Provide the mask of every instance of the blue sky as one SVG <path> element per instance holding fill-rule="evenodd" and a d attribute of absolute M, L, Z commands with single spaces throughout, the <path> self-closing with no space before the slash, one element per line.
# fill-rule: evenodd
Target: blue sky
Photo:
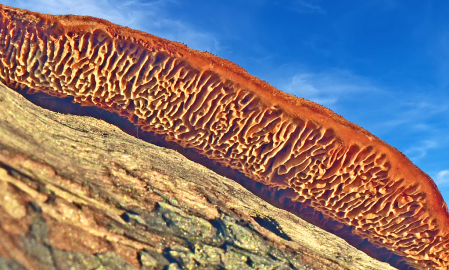
<path fill-rule="evenodd" d="M 4 4 L 43 13 L 88 15 L 102 18 L 172 40 L 182 42 L 195 49 L 209 52 L 232 61 L 246 69 L 249 73 L 266 81 L 285 92 L 314 101 L 329 108 L 351 121 L 361 126 L 407 155 L 414 163 L 434 179 L 448 203 L 449 200 L 449 1 L 414 1 L 379 0 L 365 1 L 271 0 L 183 1 L 179 0 L 137 1 L 117 0 L 5 0 Z"/>

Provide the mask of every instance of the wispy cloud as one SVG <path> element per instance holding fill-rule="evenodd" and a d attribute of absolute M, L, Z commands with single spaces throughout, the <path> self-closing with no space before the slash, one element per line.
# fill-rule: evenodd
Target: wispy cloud
<path fill-rule="evenodd" d="M 428 120 L 439 115 L 443 116 L 445 114 L 449 111 L 449 103 L 433 101 L 428 97 L 417 94 L 410 93 L 406 96 L 398 95 L 390 96 L 390 100 L 386 100 L 384 105 L 385 109 L 395 110 L 394 111 L 393 117 L 387 120 L 382 122 L 380 128 L 392 128 L 406 125 L 409 129 L 413 129 L 417 131 L 428 131 L 433 129 Z"/>
<path fill-rule="evenodd" d="M 177 1 L 171 0 L 137 1 L 129 0 L 122 1 L 114 0 L 79 0 L 75 1 L 69 0 L 5 0 L 4 4 L 43 13 L 52 14 L 70 14 L 91 16 L 105 19 L 117 24 L 130 27 L 156 35 L 165 38 L 183 43 L 194 49 L 216 53 L 220 50 L 220 45 L 218 40 L 214 34 L 203 31 L 192 26 L 187 22 L 177 19 L 174 15 L 170 14 L 170 5 L 176 5 Z"/>
<path fill-rule="evenodd" d="M 42 13 L 58 15 L 61 14 L 71 14 L 92 16 L 105 19 L 121 25 L 130 26 L 136 23 L 134 16 L 135 11 L 130 8 L 129 2 L 119 2 L 104 0 L 93 1 L 87 0 L 79 0 L 75 1 L 65 0 L 22 0 L 16 1 L 6 0 L 5 4 Z"/>
<path fill-rule="evenodd" d="M 444 184 L 448 184 L 449 182 L 449 170 L 441 170 L 443 171 L 439 171 L 434 178 L 436 183 L 436 184 L 440 185 Z"/>
<path fill-rule="evenodd" d="M 215 38 L 213 34 L 192 29 L 189 25 L 181 21 L 160 17 L 159 18 L 157 12 L 153 12 L 149 13 L 153 16 L 144 15 L 147 16 L 145 23 L 142 27 L 146 32 L 171 40 L 177 41 L 185 44 L 194 49 L 202 51 L 207 51 L 216 54 L 220 49 L 220 44 L 217 38 Z"/>
<path fill-rule="evenodd" d="M 348 71 L 335 69 L 328 72 L 319 73 L 305 72 L 300 72 L 291 77 L 285 85 L 281 86 L 281 89 L 295 95 L 315 102 L 324 106 L 332 107 L 334 105 L 338 102 L 345 100 L 358 93 L 365 93 L 379 90 L 365 78 L 356 75 Z"/>
<path fill-rule="evenodd" d="M 416 146 L 409 147 L 405 152 L 404 154 L 410 158 L 411 160 L 416 161 L 422 158 L 424 158 L 429 150 L 437 148 L 439 144 L 437 140 L 425 140 L 421 142 Z"/>
<path fill-rule="evenodd" d="M 302 0 L 291 1 L 289 8 L 297 12 L 302 13 L 314 13 L 325 14 L 326 12 L 321 6 L 315 3 L 318 1 L 308 0 L 310 1 Z"/>

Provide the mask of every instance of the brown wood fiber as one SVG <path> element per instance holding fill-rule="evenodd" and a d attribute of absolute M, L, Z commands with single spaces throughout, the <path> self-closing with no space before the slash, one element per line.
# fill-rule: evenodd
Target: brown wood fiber
<path fill-rule="evenodd" d="M 26 88 L 33 92 L 43 92 L 58 97 L 73 96 L 75 101 L 88 106 L 96 106 L 118 113 L 143 129 L 164 135 L 167 140 L 175 141 L 184 147 L 193 148 L 210 159 L 240 171 L 253 180 L 282 189 L 293 189 L 293 193 L 286 192 L 284 197 L 309 205 L 329 218 L 354 228 L 353 233 L 406 258 L 410 264 L 422 269 L 449 269 L 449 214 L 446 204 L 432 179 L 418 168 L 401 153 L 365 130 L 320 105 L 279 91 L 267 83 L 250 75 L 237 65 L 208 53 L 195 51 L 177 43 L 91 17 L 45 15 L 0 5 L 0 81 L 13 88 Z"/>

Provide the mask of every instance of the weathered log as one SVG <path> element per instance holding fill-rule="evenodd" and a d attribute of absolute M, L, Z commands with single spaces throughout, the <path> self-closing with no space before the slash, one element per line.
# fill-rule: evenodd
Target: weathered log
<path fill-rule="evenodd" d="M 102 266 L 108 269 L 192 269 L 196 268 L 227 269 L 394 269 L 387 264 L 373 259 L 334 235 L 306 222 L 289 212 L 274 207 L 245 189 L 239 184 L 187 159 L 175 150 L 159 147 L 132 136 L 103 121 L 86 116 L 66 115 L 47 110 L 33 104 L 11 89 L 0 85 L 0 269 L 91 269 Z"/>

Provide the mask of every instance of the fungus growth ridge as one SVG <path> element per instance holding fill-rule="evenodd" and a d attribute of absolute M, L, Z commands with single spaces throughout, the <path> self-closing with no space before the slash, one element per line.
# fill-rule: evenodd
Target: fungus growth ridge
<path fill-rule="evenodd" d="M 235 64 L 207 53 L 192 50 L 183 45 L 91 17 L 45 15 L 0 5 L 0 81 L 13 88 L 45 93 L 59 97 L 72 96 L 76 102 L 90 106 L 96 106 L 121 114 L 144 130 L 164 135 L 166 139 L 195 150 L 213 160 L 237 170 L 254 180 L 272 187 L 295 190 L 284 194 L 291 200 L 309 205 L 328 218 L 350 226 L 355 234 L 380 247 L 384 247 L 405 258 L 411 266 L 423 269 L 449 269 L 449 216 L 446 204 L 432 179 L 409 161 L 403 154 L 363 129 L 315 103 L 289 95 L 252 76 Z"/>

